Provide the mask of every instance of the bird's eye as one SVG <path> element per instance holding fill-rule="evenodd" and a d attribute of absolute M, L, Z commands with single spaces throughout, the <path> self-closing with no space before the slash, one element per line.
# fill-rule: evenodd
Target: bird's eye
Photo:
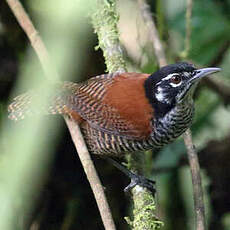
<path fill-rule="evenodd" d="M 180 75 L 175 75 L 171 77 L 170 81 L 174 84 L 179 84 L 181 81 L 182 80 Z"/>

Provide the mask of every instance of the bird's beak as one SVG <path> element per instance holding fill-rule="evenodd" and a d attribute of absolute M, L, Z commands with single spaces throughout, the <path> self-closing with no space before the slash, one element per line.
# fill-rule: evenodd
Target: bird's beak
<path fill-rule="evenodd" d="M 184 89 L 178 97 L 177 102 L 178 100 L 178 103 L 182 102 L 186 97 L 192 97 L 193 94 L 198 82 L 204 77 L 213 73 L 221 71 L 221 69 L 219 68 L 202 68 L 204 69 L 199 69 L 194 71 L 194 75 L 190 78 L 186 88 Z"/>
<path fill-rule="evenodd" d="M 202 78 L 213 73 L 215 73 L 221 71 L 221 69 L 220 68 L 216 68 L 212 67 L 210 68 L 204 68 L 196 70 L 195 71 L 195 75 L 191 78 L 190 82 L 195 83 L 193 82 L 197 82 Z"/>

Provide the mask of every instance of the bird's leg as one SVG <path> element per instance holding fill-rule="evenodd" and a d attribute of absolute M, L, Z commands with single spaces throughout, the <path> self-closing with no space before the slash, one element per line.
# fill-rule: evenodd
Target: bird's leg
<path fill-rule="evenodd" d="M 155 181 L 148 179 L 145 177 L 141 175 L 136 174 L 127 169 L 126 167 L 119 163 L 115 160 L 109 157 L 106 157 L 107 160 L 113 165 L 129 177 L 131 180 L 130 184 L 126 187 L 125 187 L 124 191 L 127 192 L 129 191 L 137 185 L 144 187 L 148 189 L 153 193 L 157 192 L 156 191 L 155 186 Z"/>

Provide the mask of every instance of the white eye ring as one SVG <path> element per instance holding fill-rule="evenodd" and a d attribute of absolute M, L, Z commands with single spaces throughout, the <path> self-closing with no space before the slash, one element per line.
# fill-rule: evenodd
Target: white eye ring
<path fill-rule="evenodd" d="M 177 87 L 181 85 L 182 83 L 182 78 L 180 74 L 178 73 L 173 73 L 168 75 L 155 85 L 157 86 L 160 85 L 162 82 L 166 80 L 170 82 L 168 83 L 173 87 Z M 181 82 L 177 81 L 179 82 L 173 82 L 173 80 L 171 79 L 177 78 L 179 77 L 180 81 Z"/>
<path fill-rule="evenodd" d="M 169 84 L 173 87 L 177 87 L 181 85 L 182 84 L 182 80 L 179 84 L 171 83 Z"/>
<path fill-rule="evenodd" d="M 170 80 L 172 84 L 173 83 L 175 85 L 179 85 L 182 81 L 182 79 L 180 75 L 178 73 L 177 75 L 173 75 Z"/>

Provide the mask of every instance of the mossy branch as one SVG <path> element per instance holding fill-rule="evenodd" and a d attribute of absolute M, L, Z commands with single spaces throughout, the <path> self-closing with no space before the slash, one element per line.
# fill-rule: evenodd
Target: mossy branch
<path fill-rule="evenodd" d="M 135 197 L 134 202 L 134 220 L 132 223 L 135 230 L 159 229 L 161 228 L 163 223 L 157 219 L 157 218 L 154 213 L 155 213 L 156 209 L 155 201 L 151 193 L 144 188 L 138 187 L 133 192 L 133 196 Z M 154 223 L 153 221 L 149 220 L 154 220 Z"/>
<path fill-rule="evenodd" d="M 97 48 L 102 48 L 104 56 L 106 65 L 109 72 L 114 72 L 119 71 L 123 72 L 126 71 L 126 67 L 122 49 L 119 40 L 119 34 L 118 30 L 117 25 L 119 18 L 116 11 L 116 7 L 115 0 L 97 0 L 98 4 L 96 12 L 92 15 L 92 21 L 95 31 L 97 34 L 99 43 Z M 128 223 L 132 228 L 134 230 L 154 230 L 158 229 L 161 224 L 154 214 L 156 208 L 153 194 L 148 190 L 138 186 L 135 186 L 132 190 L 134 207 L 133 205 L 133 220 L 130 220 L 130 218 L 125 218 Z M 142 167 L 141 160 L 135 158 L 133 154 L 131 157 L 132 161 L 130 163 L 130 169 L 135 170 Z M 146 157 L 142 153 L 141 158 Z"/>
<path fill-rule="evenodd" d="M 122 49 L 119 42 L 119 34 L 118 30 L 117 25 L 119 18 L 118 14 L 116 12 L 116 8 L 115 1 L 98 0 L 97 9 L 92 17 L 92 21 L 94 29 L 98 36 L 98 41 L 99 43 L 96 49 L 100 48 L 103 50 L 103 54 L 105 59 L 105 63 L 107 67 L 107 71 L 112 72 L 120 71 L 122 72 L 126 71 L 126 67 L 123 55 Z"/>

